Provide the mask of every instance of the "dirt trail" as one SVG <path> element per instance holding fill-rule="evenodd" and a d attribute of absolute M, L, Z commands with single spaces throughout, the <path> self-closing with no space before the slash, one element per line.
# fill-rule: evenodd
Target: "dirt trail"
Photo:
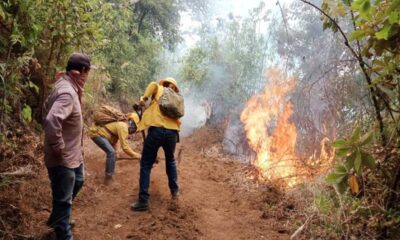
<path fill-rule="evenodd" d="M 103 186 L 104 170 L 104 153 L 90 141 L 86 141 L 86 180 L 85 187 L 75 203 L 73 210 L 73 217 L 77 223 L 74 233 L 76 239 L 181 239 L 288 239 L 288 235 L 283 232 L 274 219 L 263 216 L 263 198 L 262 193 L 255 191 L 244 191 L 235 183 L 237 175 L 244 166 L 238 162 L 223 160 L 204 154 L 204 149 L 208 149 L 214 143 L 210 139 L 211 131 L 203 131 L 190 138 L 182 140 L 179 147 L 183 147 L 181 160 L 178 166 L 181 194 L 178 202 L 173 202 L 170 198 L 165 171 L 165 165 L 163 160 L 153 168 L 151 179 L 151 203 L 149 212 L 138 213 L 130 211 L 130 204 L 137 199 L 138 185 L 139 161 L 117 161 L 115 180 L 111 186 Z"/>

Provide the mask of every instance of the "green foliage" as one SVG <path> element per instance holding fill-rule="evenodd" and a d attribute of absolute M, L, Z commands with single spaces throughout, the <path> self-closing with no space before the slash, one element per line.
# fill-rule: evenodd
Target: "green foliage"
<path fill-rule="evenodd" d="M 234 17 L 232 16 L 228 19 L 220 19 L 217 27 L 211 29 L 207 32 L 201 33 L 202 39 L 195 48 L 191 49 L 184 59 L 180 72 L 183 80 L 194 84 L 198 89 L 206 91 L 210 98 L 208 100 L 223 108 L 227 108 L 236 107 L 243 103 L 258 90 L 264 85 L 263 71 L 265 66 L 265 57 L 267 41 L 259 31 L 259 26 L 263 23 L 262 9 L 266 6 L 260 3 L 260 7 L 252 10 L 249 17 L 245 18 Z"/>
<path fill-rule="evenodd" d="M 399 120 L 398 113 L 400 109 L 400 71 L 399 67 L 400 61 L 400 45 L 398 44 L 400 39 L 400 1 L 396 0 L 377 1 L 363 0 L 358 0 L 350 2 L 345 2 L 346 8 L 346 14 L 334 7 L 342 1 L 327 1 L 325 0 L 321 8 L 324 13 L 332 17 L 336 23 L 349 22 L 355 27 L 350 33 L 349 41 L 352 41 L 346 45 L 357 60 L 365 80 L 368 85 L 371 98 L 375 112 L 377 122 L 379 126 L 382 143 L 386 147 L 394 144 L 398 144 L 400 136 Z M 352 175 L 362 176 L 363 170 L 368 168 L 374 170 L 377 163 L 364 147 L 369 143 L 372 137 L 369 134 L 359 138 L 359 129 L 356 129 L 351 139 L 336 141 L 333 145 L 336 149 L 337 156 L 342 160 L 340 164 L 346 167 L 347 173 L 340 174 L 336 171 L 329 175 L 327 179 L 331 182 L 339 185 L 344 186 L 346 181 L 357 190 L 359 181 Z M 324 22 L 333 24 L 332 19 L 324 18 Z M 398 169 L 392 169 L 394 175 L 398 175 Z M 342 30 L 343 38 L 348 38 Z M 390 142 L 387 141 L 387 136 L 390 136 Z"/>
<path fill-rule="evenodd" d="M 205 8 L 203 1 L 170 0 L 166 1 L 156 0 L 131 1 L 127 0 L 84 0 L 70 1 L 9 0 L 0 2 L 0 26 L 4 29 L 0 30 L 0 62 L 5 62 L 4 67 L 1 71 L 4 86 L 0 95 L 3 99 L 1 111 L 12 106 L 11 111 L 17 111 L 22 107 L 14 104 L 16 102 L 23 105 L 31 100 L 32 114 L 40 118 L 35 112 L 40 112 L 41 106 L 53 82 L 56 71 L 64 68 L 68 57 L 73 51 L 82 51 L 88 53 L 94 63 L 108 72 L 111 79 L 107 87 L 111 96 L 118 100 L 132 100 L 142 93 L 148 82 L 154 78 L 163 63 L 158 58 L 164 47 L 172 50 L 180 40 L 179 31 L 180 11 L 186 9 L 197 11 Z M 32 71 L 32 64 L 33 60 L 37 61 L 38 68 Z M 29 91 L 36 99 L 29 98 Z"/>
<path fill-rule="evenodd" d="M 30 106 L 29 105 L 25 105 L 23 109 L 22 110 L 21 114 L 23 119 L 27 122 L 31 122 L 32 120 L 32 110 Z"/>
<path fill-rule="evenodd" d="M 9 113 L 1 116 L 1 123 L 13 124 L 20 121 L 31 121 L 32 117 L 40 120 L 41 106 L 54 79 L 56 68 L 65 67 L 66 58 L 72 51 L 82 51 L 90 53 L 97 46 L 93 43 L 102 39 L 102 30 L 99 22 L 94 21 L 94 17 L 98 12 L 99 0 L 79 0 L 72 2 L 66 1 L 8 0 L 0 2 L 0 27 L 0 62 L 4 62 L 1 72 L 3 83 L 0 93 L 1 101 L 1 111 Z M 23 107 L 29 103 L 29 108 Z M 13 112 L 15 116 L 9 116 Z M 13 119 L 17 116 L 21 119 Z M 20 114 L 21 109 L 25 109 Z"/>
<path fill-rule="evenodd" d="M 2 16 L 2 25 L 5 26 L 5 30 L 9 33 L 6 38 L 2 35 L 0 38 L 4 41 L 0 41 L 0 49 L 2 49 L 1 53 L 2 52 L 9 47 L 9 42 L 13 45 L 17 45 L 20 47 L 28 49 L 32 48 L 36 43 L 38 34 L 40 27 L 34 24 L 36 15 L 36 5 L 35 1 L 7 1 L 9 0 L 0 2 L 0 12 Z"/>
<path fill-rule="evenodd" d="M 399 81 L 400 47 L 398 43 L 400 39 L 400 1 L 396 0 L 378 1 L 360 0 L 354 1 L 344 1 L 347 8 L 347 12 L 344 16 L 334 5 L 342 2 L 336 1 L 324 1 L 322 8 L 326 13 L 334 17 L 341 16 L 345 22 L 346 18 L 354 22 L 355 29 L 350 32 L 350 40 L 354 42 L 352 46 L 354 50 L 359 47 L 359 53 L 360 58 L 367 67 L 366 72 L 372 80 L 372 87 L 378 89 L 376 95 L 381 104 L 385 105 L 385 110 L 390 114 L 399 111 L 400 107 Z M 324 17 L 324 26 L 332 27 L 332 22 L 328 19 Z M 397 126 L 398 122 L 393 116 L 390 123 Z M 341 20 L 335 19 L 339 22 Z"/>
<path fill-rule="evenodd" d="M 184 8 L 175 0 L 164 1 L 156 0 L 147 0 L 138 2 L 126 0 L 121 1 L 79 0 L 72 3 L 68 1 L 42 1 L 30 0 L 28 1 L 4 1 L 0 2 L 1 25 L 8 27 L 6 34 L 0 34 L 0 59 L 10 57 L 4 71 L 9 74 L 2 75 L 6 80 L 7 85 L 4 89 L 4 94 L 16 101 L 20 101 L 12 96 L 16 96 L 18 92 L 30 91 L 41 96 L 45 97 L 53 81 L 57 69 L 63 69 L 70 53 L 74 51 L 83 51 L 89 54 L 94 62 L 107 69 L 112 79 L 107 89 L 117 99 L 132 99 L 143 91 L 149 81 L 153 79 L 161 64 L 158 59 L 163 46 L 173 49 L 180 39 L 178 32 L 180 16 L 178 12 Z M 20 72 L 24 66 L 29 66 L 29 60 L 36 57 L 41 66 L 40 73 L 42 77 L 37 81 L 30 80 L 30 72 Z M 40 105 L 45 99 L 38 99 L 36 105 Z M 22 57 L 28 61 L 21 63 Z"/>
<path fill-rule="evenodd" d="M 179 30 L 180 12 L 183 8 L 188 6 L 185 1 L 181 1 L 171 0 L 166 1 L 156 0 L 146 0 L 135 3 L 127 0 L 121 1 L 115 1 L 109 0 L 100 8 L 100 14 L 96 15 L 96 21 L 101 22 L 104 33 L 104 38 L 95 53 L 96 60 L 110 73 L 111 80 L 107 85 L 107 90 L 114 99 L 131 102 L 137 99 L 143 92 L 148 83 L 156 77 L 160 70 L 165 63 L 160 60 L 161 53 L 167 49 L 174 49 L 181 39 L 178 30 Z"/>
<path fill-rule="evenodd" d="M 305 4 L 318 18 L 300 8 L 294 4 L 287 9 L 283 8 L 282 16 L 290 19 L 288 24 L 277 25 L 275 35 L 279 46 L 287 46 L 277 49 L 284 49 L 279 53 L 282 58 L 290 52 L 294 63 L 288 70 L 297 70 L 300 88 L 307 89 L 299 94 L 307 96 L 303 102 L 299 102 L 300 97 L 296 98 L 299 105 L 311 102 L 314 106 L 313 97 L 324 91 L 327 100 L 322 100 L 333 107 L 328 109 L 333 115 L 312 111 L 310 115 L 314 118 L 329 119 L 333 124 L 325 124 L 328 134 L 330 130 L 335 129 L 331 136 L 347 136 L 357 119 L 365 129 L 374 128 L 373 117 L 378 120 L 375 115 L 381 114 L 382 128 L 376 128 L 378 134 L 366 134 L 357 128 L 348 138 L 336 140 L 333 144 L 335 151 L 335 166 L 326 178 L 329 183 L 335 185 L 335 192 L 330 188 L 311 186 L 311 191 L 314 195 L 312 212 L 306 215 L 317 216 L 301 238 L 308 239 L 323 236 L 328 239 L 352 238 L 363 239 L 387 238 L 389 234 L 397 232 L 396 225 L 392 223 L 392 216 L 385 215 L 392 208 L 398 209 L 398 183 L 394 178 L 399 175 L 399 165 L 398 156 L 391 157 L 399 142 L 399 78 L 398 57 L 399 53 L 398 14 L 399 7 L 392 8 L 397 1 L 390 0 L 380 1 L 369 1 L 325 0 L 319 10 Z M 315 22 L 322 18 L 324 29 L 332 30 L 319 35 L 311 22 Z M 295 121 L 300 133 L 316 122 L 313 118 L 301 129 L 301 121 Z M 306 108 L 301 106 L 294 109 L 296 117 L 300 118 L 297 111 Z M 321 189 L 328 189 L 325 195 L 316 194 Z M 386 133 L 387 141 L 378 141 L 382 139 L 381 132 Z M 352 194 L 344 194 L 348 189 Z M 310 138 L 308 134 L 302 140 Z M 312 93 L 311 88 L 318 89 Z M 308 3 L 317 1 L 301 1 Z M 312 84 L 306 85 L 307 80 Z M 317 73 L 320 68 L 322 73 Z M 290 24 L 291 20 L 296 24 Z M 373 138 L 375 144 L 371 144 Z M 392 201 L 388 200 L 392 195 Z M 338 64 L 333 61 L 342 62 Z M 316 75 L 316 79 L 311 79 Z"/>
<path fill-rule="evenodd" d="M 373 136 L 370 132 L 360 137 L 361 130 L 358 126 L 354 131 L 352 135 L 349 139 L 340 139 L 335 141 L 332 145 L 336 151 L 336 156 L 339 161 L 334 171 L 326 177 L 326 181 L 331 184 L 336 184 L 337 187 L 340 193 L 344 193 L 347 188 L 348 184 L 349 176 L 356 174 L 356 176 L 361 176 L 364 169 L 375 169 L 376 161 L 366 148 L 367 145 L 371 143 Z"/>
<path fill-rule="evenodd" d="M 206 50 L 199 47 L 198 47 L 191 49 L 189 53 L 184 57 L 182 71 L 183 80 L 193 82 L 199 85 L 204 82 L 205 79 L 208 71 L 208 67 L 209 60 L 207 56 L 209 55 L 207 51 Z"/>
<path fill-rule="evenodd" d="M 369 20 L 371 17 L 371 15 L 373 8 L 371 8 L 371 4 L 370 0 L 355 0 L 351 6 L 351 9 L 354 10 L 358 11 L 361 17 L 362 17 Z"/>
<path fill-rule="evenodd" d="M 170 49 L 174 49 L 175 46 L 181 39 L 178 33 L 179 31 L 180 16 L 179 11 L 184 9 L 182 9 L 176 0 L 142 0 L 137 2 L 134 7 L 134 15 L 136 20 L 137 26 L 136 34 L 139 34 L 145 37 L 151 36 L 162 42 L 164 45 Z"/>

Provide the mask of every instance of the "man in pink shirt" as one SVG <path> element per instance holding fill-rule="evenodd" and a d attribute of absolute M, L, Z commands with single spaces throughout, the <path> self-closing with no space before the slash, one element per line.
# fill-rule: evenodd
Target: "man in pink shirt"
<path fill-rule="evenodd" d="M 65 73 L 58 78 L 44 106 L 44 123 L 45 141 L 44 139 L 45 162 L 51 184 L 52 196 L 52 211 L 47 223 L 54 228 L 58 240 L 68 240 L 73 239 L 70 222 L 70 217 L 72 209 L 72 202 L 83 185 L 84 179 L 82 134 L 83 132 L 83 122 L 81 106 L 82 102 L 83 87 L 89 73 L 91 64 L 89 58 L 85 54 L 79 53 L 75 53 L 70 56 L 68 61 Z"/>

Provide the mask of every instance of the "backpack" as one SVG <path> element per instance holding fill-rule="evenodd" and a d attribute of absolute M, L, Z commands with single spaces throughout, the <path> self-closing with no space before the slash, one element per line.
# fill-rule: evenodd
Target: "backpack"
<path fill-rule="evenodd" d="M 184 100 L 182 96 L 178 93 L 171 89 L 166 87 L 164 87 L 164 91 L 162 95 L 160 97 L 158 101 L 158 104 L 161 111 L 165 116 L 175 119 L 177 119 L 181 118 L 184 114 Z"/>
<path fill-rule="evenodd" d="M 120 111 L 110 106 L 104 105 L 102 105 L 99 109 L 95 110 L 93 117 L 94 123 L 98 126 L 102 126 L 109 123 L 119 121 L 123 121 L 127 120 L 126 115 L 124 114 Z"/>

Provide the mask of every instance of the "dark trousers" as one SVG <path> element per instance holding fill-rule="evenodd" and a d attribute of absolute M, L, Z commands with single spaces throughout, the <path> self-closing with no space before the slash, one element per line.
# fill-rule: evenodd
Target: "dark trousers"
<path fill-rule="evenodd" d="M 98 147 L 99 146 L 106 154 L 106 165 L 105 172 L 107 176 L 113 176 L 115 168 L 115 151 L 113 146 L 112 145 L 106 138 L 98 136 L 93 138 L 92 139 Z"/>
<path fill-rule="evenodd" d="M 178 184 L 176 162 L 174 157 L 174 153 L 178 137 L 177 131 L 163 128 L 155 127 L 150 127 L 148 133 L 148 135 L 144 143 L 140 165 L 140 178 L 139 182 L 140 186 L 139 195 L 139 201 L 143 203 L 148 203 L 149 197 L 150 176 L 152 167 L 157 157 L 158 148 L 162 147 L 164 151 L 165 155 L 166 163 L 166 172 L 168 177 L 169 187 L 172 195 L 173 194 L 177 193 L 179 189 Z"/>
<path fill-rule="evenodd" d="M 52 197 L 52 211 L 50 216 L 48 220 L 48 224 L 55 229 L 57 240 L 68 240 L 73 239 L 72 234 L 70 223 L 70 217 L 72 209 L 72 202 L 75 198 L 83 185 L 84 179 L 84 168 L 82 163 L 79 167 L 75 168 L 68 168 L 63 166 L 59 166 L 48 168 L 48 172 L 51 183 Z"/>

